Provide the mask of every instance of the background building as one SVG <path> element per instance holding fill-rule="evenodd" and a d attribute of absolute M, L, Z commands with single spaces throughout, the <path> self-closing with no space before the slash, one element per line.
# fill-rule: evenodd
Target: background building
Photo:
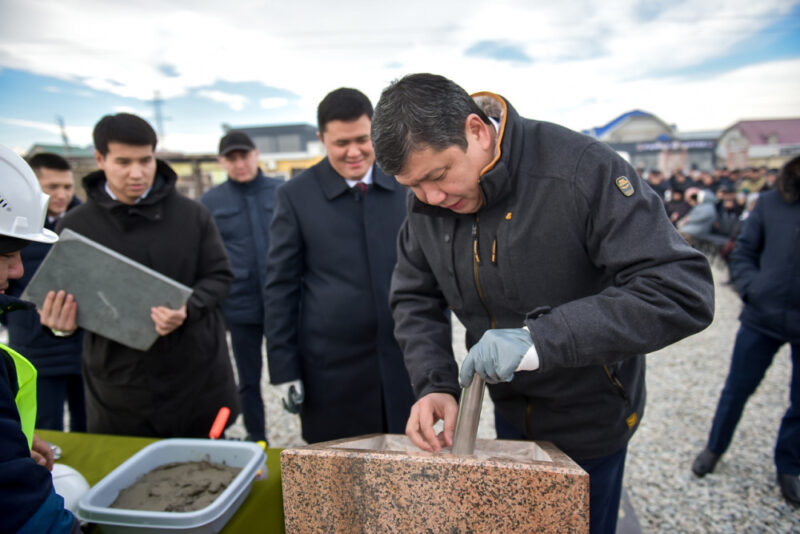
<path fill-rule="evenodd" d="M 653 114 L 639 110 L 633 110 L 619 116 L 604 126 L 593 128 L 582 132 L 608 144 L 627 159 L 634 167 L 648 170 L 657 169 L 668 175 L 677 169 L 687 172 L 694 169 L 711 170 L 716 166 L 715 148 L 720 132 L 713 131 L 701 132 L 678 132 L 676 127 L 667 123 Z"/>
<path fill-rule="evenodd" d="M 793 155 L 800 154 L 800 118 L 793 119 L 751 120 L 740 121 L 723 131 L 718 142 L 717 155 L 724 165 L 732 169 L 764 166 L 770 168 L 779 168 L 790 159 Z"/>

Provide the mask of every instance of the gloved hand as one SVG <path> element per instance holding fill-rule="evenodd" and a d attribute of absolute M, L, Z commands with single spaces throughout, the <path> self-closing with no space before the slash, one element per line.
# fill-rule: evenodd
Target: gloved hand
<path fill-rule="evenodd" d="M 467 387 L 472 381 L 475 372 L 489 383 L 510 382 L 518 369 L 524 357 L 533 344 L 529 331 L 524 328 L 511 328 L 509 329 L 493 329 L 486 331 L 479 341 L 470 350 L 460 370 L 459 380 L 461 387 Z M 538 356 L 536 362 L 536 367 L 527 370 L 538 368 Z"/>
<path fill-rule="evenodd" d="M 304 400 L 304 389 L 302 381 L 300 379 L 275 385 L 278 389 L 281 395 L 284 409 L 290 413 L 295 414 L 299 413 L 302 404 Z"/>

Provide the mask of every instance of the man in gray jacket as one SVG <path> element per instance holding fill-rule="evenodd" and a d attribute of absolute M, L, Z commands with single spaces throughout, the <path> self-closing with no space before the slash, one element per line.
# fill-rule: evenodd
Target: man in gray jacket
<path fill-rule="evenodd" d="M 398 262 L 392 279 L 391 302 L 398 337 L 417 398 L 405 430 L 420 448 L 435 451 L 452 444 L 459 391 L 458 370 L 452 354 L 448 306 L 466 326 L 469 352 L 460 372 L 460 385 L 468 386 L 475 372 L 485 380 L 500 417 L 499 437 L 551 441 L 578 462 L 590 475 L 591 532 L 615 532 L 627 443 L 641 420 L 645 403 L 644 355 L 707 327 L 713 317 L 713 286 L 707 260 L 680 237 L 667 218 L 660 200 L 630 166 L 605 144 L 553 124 L 520 118 L 506 99 L 488 92 L 471 97 L 452 81 L 428 73 L 406 76 L 384 90 L 373 116 L 372 136 L 379 165 L 414 192 L 398 242 Z M 432 424 L 443 418 L 445 430 L 437 437 Z"/>

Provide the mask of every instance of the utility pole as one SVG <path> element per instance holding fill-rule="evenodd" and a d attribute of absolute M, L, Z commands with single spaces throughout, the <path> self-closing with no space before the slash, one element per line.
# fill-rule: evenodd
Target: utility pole
<path fill-rule="evenodd" d="M 156 90 L 152 101 L 154 109 L 154 118 L 158 132 L 159 144 L 164 148 L 163 144 L 165 140 L 164 119 L 162 112 L 162 105 L 164 102 L 160 97 L 160 92 Z"/>
<path fill-rule="evenodd" d="M 70 149 L 68 138 L 64 121 L 62 116 L 56 114 L 56 120 L 60 130 L 63 146 L 64 144 L 64 157 L 67 158 L 69 157 Z"/>

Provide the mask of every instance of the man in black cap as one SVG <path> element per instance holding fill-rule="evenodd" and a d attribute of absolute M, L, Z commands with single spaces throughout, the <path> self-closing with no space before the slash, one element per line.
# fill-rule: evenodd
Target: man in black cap
<path fill-rule="evenodd" d="M 263 292 L 265 285 L 266 260 L 269 241 L 269 228 L 275 204 L 275 193 L 282 180 L 265 176 L 259 168 L 259 153 L 250 137 L 242 131 L 230 131 L 219 142 L 219 163 L 228 173 L 228 180 L 204 194 L 200 200 L 210 211 L 217 224 L 234 271 L 234 279 L 229 296 L 221 305 L 230 334 L 239 377 L 238 389 L 249 439 L 255 441 L 266 440 L 265 412 L 260 386 L 262 370 L 262 342 L 264 334 L 264 305 Z"/>

